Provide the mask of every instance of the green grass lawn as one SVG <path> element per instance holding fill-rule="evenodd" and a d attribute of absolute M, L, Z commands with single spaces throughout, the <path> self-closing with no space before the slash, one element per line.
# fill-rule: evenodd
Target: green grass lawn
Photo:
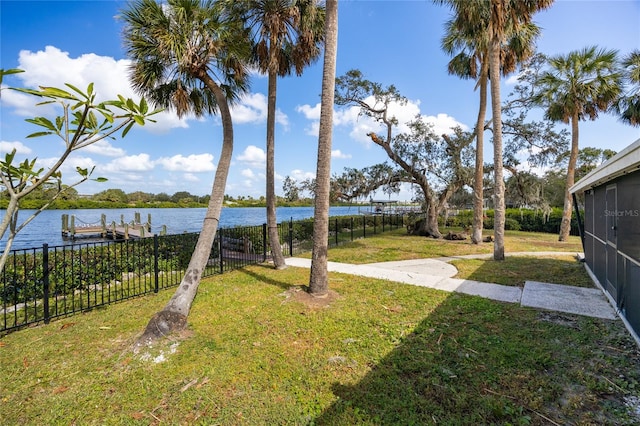
<path fill-rule="evenodd" d="M 470 296 L 337 273 L 330 274 L 330 286 L 339 296 L 327 307 L 311 307 L 298 301 L 291 289 L 308 283 L 309 270 L 291 267 L 281 272 L 260 264 L 202 281 L 185 333 L 161 343 L 142 356 L 131 352 L 131 346 L 151 315 L 171 297 L 171 290 L 9 334 L 0 339 L 0 420 L 7 425 L 165 424 L 282 425 L 535 424 L 614 425 L 637 424 L 640 418 L 634 417 L 631 403 L 640 395 L 640 352 L 620 322 L 541 311 Z M 332 260 L 345 249 L 330 250 Z"/>
<path fill-rule="evenodd" d="M 512 286 L 523 286 L 526 281 L 537 281 L 591 288 L 595 287 L 593 282 L 587 273 L 582 263 L 577 261 L 575 256 L 565 255 L 563 256 L 508 256 L 502 261 L 495 261 L 491 259 L 474 259 L 454 260 L 450 262 L 460 272 L 454 277 Z"/>
<path fill-rule="evenodd" d="M 472 244 L 469 239 L 460 241 L 453 241 L 408 235 L 405 229 L 398 229 L 384 234 L 382 237 L 375 237 L 357 240 L 331 249 L 329 256 L 330 261 L 358 264 L 425 258 L 433 258 L 472 254 L 489 254 L 493 252 L 493 243 L 485 243 L 478 245 Z M 506 253 L 551 251 L 576 253 L 583 251 L 579 237 L 571 236 L 568 242 L 557 242 L 558 236 L 554 234 L 534 233 L 529 233 L 517 231 L 506 231 L 505 246 Z M 310 257 L 310 253 L 301 256 Z M 440 231 L 446 233 L 448 229 Z M 456 233 L 459 229 L 453 229 Z M 485 231 L 485 235 L 491 235 Z"/>

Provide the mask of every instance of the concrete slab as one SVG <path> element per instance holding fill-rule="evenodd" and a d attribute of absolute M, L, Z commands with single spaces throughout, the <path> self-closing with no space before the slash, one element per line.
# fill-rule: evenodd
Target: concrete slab
<path fill-rule="evenodd" d="M 508 286 L 471 280 L 447 278 L 441 281 L 436 288 L 441 290 L 455 292 L 482 297 L 498 301 L 513 303 L 517 303 L 521 302 L 522 292 L 521 288 L 512 286 Z"/>
<path fill-rule="evenodd" d="M 410 260 L 398 261 L 375 263 L 367 264 L 367 266 L 375 267 L 394 270 L 446 277 L 453 277 L 458 273 L 457 269 L 452 265 L 441 260 L 431 259 L 414 259 Z"/>
<path fill-rule="evenodd" d="M 584 288 L 531 281 L 526 282 L 524 288 L 487 283 L 470 280 L 450 278 L 455 267 L 439 260 L 429 259 L 419 259 L 415 260 L 358 265 L 328 262 L 329 271 L 388 280 L 450 292 L 457 292 L 509 303 L 519 303 L 523 306 L 615 320 L 617 316 L 615 311 L 600 289 Z M 289 258 L 285 260 L 288 265 L 309 268 L 311 264 L 311 259 Z"/>
<path fill-rule="evenodd" d="M 407 272 L 403 271 L 370 266 L 371 265 L 355 265 L 331 262 L 327 262 L 329 271 L 337 272 L 393 281 L 419 286 L 435 288 L 438 282 L 445 278 L 441 276 L 423 274 L 412 272 Z"/>
<path fill-rule="evenodd" d="M 521 305 L 525 306 L 562 312 L 608 319 L 616 319 L 616 312 L 599 289 L 584 288 L 531 281 L 526 281 L 522 296 Z"/>

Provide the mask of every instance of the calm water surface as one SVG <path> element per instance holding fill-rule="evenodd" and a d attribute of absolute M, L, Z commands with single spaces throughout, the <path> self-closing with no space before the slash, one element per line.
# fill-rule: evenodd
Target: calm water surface
<path fill-rule="evenodd" d="M 145 222 L 151 213 L 152 233 L 159 233 L 163 225 L 166 225 L 168 234 L 177 234 L 185 232 L 196 232 L 200 230 L 206 209 L 200 208 L 134 209 L 88 209 L 66 210 L 46 210 L 39 215 L 18 234 L 11 248 L 16 249 L 40 247 L 46 242 L 51 246 L 71 243 L 63 240 L 61 234 L 63 214 L 75 215 L 76 227 L 85 224 L 100 224 L 101 213 L 106 215 L 107 223 L 114 221 L 119 223 L 122 217 L 126 223 L 134 220 L 136 211 L 140 213 L 142 222 Z M 220 227 L 248 226 L 261 225 L 266 222 L 266 208 L 222 208 Z M 297 220 L 313 217 L 313 207 L 278 207 L 277 212 L 277 222 L 287 221 L 290 219 Z M 330 216 L 349 215 L 359 214 L 358 207 L 331 207 Z M 30 210 L 20 211 L 20 218 L 26 219 L 34 212 Z M 6 236 L 0 242 L 0 250 L 4 249 L 6 242 Z M 4 215 L 5 210 L 0 210 L 0 214 Z"/>

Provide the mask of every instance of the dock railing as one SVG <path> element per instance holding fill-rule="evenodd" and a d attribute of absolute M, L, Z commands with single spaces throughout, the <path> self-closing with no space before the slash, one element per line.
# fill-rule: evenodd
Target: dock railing
<path fill-rule="evenodd" d="M 198 237 L 198 232 L 168 235 L 155 235 L 150 238 L 75 243 L 70 245 L 52 246 L 45 244 L 39 248 L 12 250 L 4 269 L 0 274 L 0 335 L 37 323 L 48 323 L 53 319 L 86 311 L 102 306 L 177 286 L 180 282 L 188 265 Z M 203 278 L 266 261 L 270 258 L 266 224 L 260 225 L 218 229 Z M 360 216 L 330 217 L 329 245 L 334 246 L 404 226 L 404 217 L 400 215 Z M 294 221 L 279 223 L 279 233 L 284 255 L 288 257 L 312 250 L 313 220 Z"/>

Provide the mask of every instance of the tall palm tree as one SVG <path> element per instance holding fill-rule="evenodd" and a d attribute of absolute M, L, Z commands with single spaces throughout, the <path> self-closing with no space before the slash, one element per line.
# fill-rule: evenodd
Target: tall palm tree
<path fill-rule="evenodd" d="M 251 32 L 254 41 L 253 58 L 261 71 L 268 73 L 268 96 L 266 150 L 266 194 L 268 235 L 274 265 L 278 270 L 286 267 L 279 239 L 276 215 L 275 172 L 275 128 L 276 106 L 277 78 L 289 75 L 295 70 L 297 75 L 301 75 L 304 68 L 312 63 L 319 57 L 324 35 L 324 8 L 318 5 L 317 0 L 247 0 L 233 2 L 236 9 Z"/>
<path fill-rule="evenodd" d="M 633 126 L 640 126 L 640 50 L 636 49 L 627 55 L 622 61 L 622 65 L 624 72 L 624 76 L 630 87 L 629 91 L 626 95 L 621 97 L 620 101 L 617 106 L 618 111 L 621 116 L 622 121 Z"/>
<path fill-rule="evenodd" d="M 554 0 L 490 0 L 490 15 L 488 28 L 490 44 L 489 53 L 489 73 L 492 109 L 494 159 L 494 260 L 504 260 L 505 256 L 504 239 L 505 213 L 505 202 L 504 198 L 505 190 L 503 168 L 502 118 L 500 84 L 500 71 L 502 62 L 501 53 L 509 28 L 516 32 L 523 25 L 530 23 L 534 13 L 550 6 Z M 482 25 L 476 22 L 475 26 Z"/>
<path fill-rule="evenodd" d="M 545 116 L 549 119 L 566 123 L 571 125 L 571 145 L 567 176 L 563 214 L 559 237 L 559 241 L 567 241 L 570 230 L 573 202 L 569 189 L 574 184 L 576 164 L 579 150 L 579 121 L 588 119 L 595 120 L 600 112 L 608 111 L 619 98 L 622 91 L 622 75 L 618 66 L 617 51 L 602 49 L 592 46 L 563 55 L 554 56 L 548 59 L 549 69 L 541 74 L 536 81 L 537 93 L 534 100 L 545 107 Z"/>
<path fill-rule="evenodd" d="M 338 28 L 338 0 L 326 0 L 325 43 L 319 133 L 314 218 L 312 260 L 310 273 L 309 294 L 319 297 L 324 297 L 329 293 L 327 263 L 329 227 L 330 173 L 334 102 Z"/>
<path fill-rule="evenodd" d="M 504 233 L 505 213 L 504 192 L 502 126 L 500 88 L 500 73 L 506 58 L 501 57 L 502 48 L 506 42 L 509 34 L 518 32 L 523 25 L 528 25 L 534 13 L 550 6 L 554 0 L 489 0 L 488 5 L 486 0 L 453 0 L 449 3 L 452 8 L 460 25 L 464 25 L 464 32 L 478 38 L 487 36 L 489 62 L 488 71 L 491 91 L 494 158 L 494 260 L 504 260 Z M 488 6 L 488 20 L 482 16 L 486 11 Z"/>
<path fill-rule="evenodd" d="M 245 68 L 250 52 L 249 39 L 240 22 L 226 19 L 224 11 L 208 0 L 170 0 L 161 4 L 153 0 L 137 0 L 121 13 L 125 23 L 124 42 L 128 56 L 132 59 L 130 74 L 133 87 L 159 105 L 175 110 L 180 117 L 190 113 L 199 116 L 219 112 L 223 128 L 223 141 L 210 199 L 198 240 L 185 274 L 176 292 L 164 308 L 153 316 L 138 341 L 138 345 L 145 345 L 162 336 L 185 327 L 187 317 L 194 299 L 216 235 L 233 148 L 233 130 L 229 104 L 247 89 L 247 73 Z"/>
<path fill-rule="evenodd" d="M 437 0 L 436 3 L 449 5 L 454 9 L 462 7 L 469 9 L 474 8 L 470 13 L 457 15 L 445 24 L 445 34 L 442 43 L 443 50 L 450 55 L 454 55 L 448 65 L 448 73 L 465 78 L 477 79 L 476 87 L 479 87 L 479 109 L 475 128 L 476 136 L 476 152 L 474 182 L 474 210 L 471 240 L 475 245 L 482 242 L 484 196 L 483 180 L 484 176 L 484 137 L 487 100 L 487 90 L 489 75 L 489 54 L 490 40 L 488 30 L 488 26 L 490 15 L 489 3 L 485 1 L 479 2 L 472 2 L 465 0 L 460 5 L 460 0 Z M 505 44 L 501 46 L 502 67 L 501 74 L 505 76 L 515 71 L 517 65 L 525 60 L 535 52 L 535 39 L 540 33 L 540 28 L 531 22 L 514 28 L 507 28 L 507 39 Z M 473 14 L 473 20 L 470 24 L 462 18 Z M 478 26 L 478 22 L 484 22 L 484 25 Z"/>

